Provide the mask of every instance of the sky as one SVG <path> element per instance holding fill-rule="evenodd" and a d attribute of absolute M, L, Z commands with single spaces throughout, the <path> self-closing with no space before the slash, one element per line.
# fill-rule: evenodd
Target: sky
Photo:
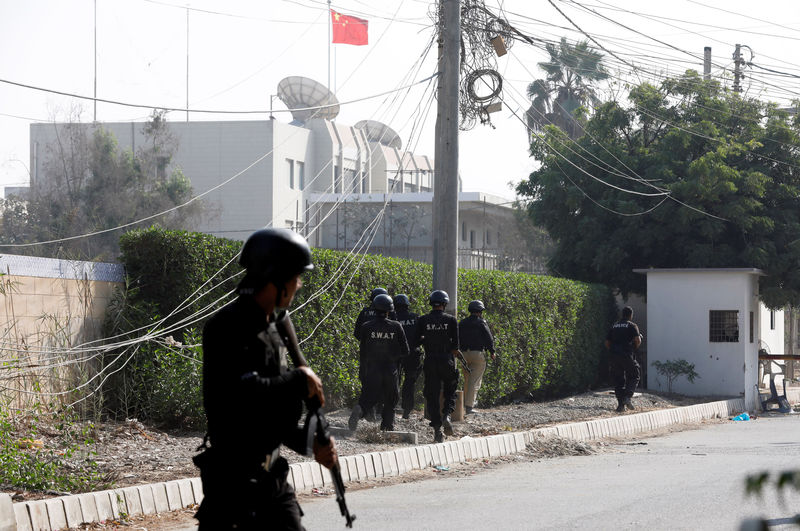
<path fill-rule="evenodd" d="M 331 87 L 342 104 L 337 121 L 348 125 L 367 118 L 388 123 L 414 152 L 433 156 L 436 108 L 430 97 L 430 81 L 406 86 L 429 77 L 436 71 L 435 49 L 423 55 L 434 34 L 429 12 L 436 3 L 420 0 L 340 0 L 331 4 L 336 11 L 369 20 L 368 46 L 331 45 L 331 79 L 328 83 L 328 4 L 322 0 L 193 0 L 187 3 L 149 0 L 0 0 L 0 149 L 0 187 L 26 185 L 29 180 L 29 125 L 34 122 L 63 121 L 78 115 L 83 122 L 94 120 L 94 102 L 32 88 L 93 97 L 96 78 L 97 97 L 143 107 L 97 102 L 97 121 L 142 121 L 154 107 L 185 109 L 188 95 L 189 109 L 262 112 L 243 114 L 190 113 L 189 120 L 264 120 L 280 80 L 291 75 L 307 76 Z M 624 98 L 625 83 L 656 80 L 692 68 L 702 72 L 703 46 L 712 46 L 713 76 L 731 85 L 734 45 L 742 43 L 745 58 L 760 66 L 746 68 L 743 86 L 748 95 L 785 104 L 800 96 L 800 3 L 795 0 L 767 0 L 757 3 L 734 0 L 671 0 L 667 2 L 644 2 L 638 0 L 485 0 L 485 5 L 527 36 L 547 40 L 591 38 L 604 48 L 611 77 L 597 88 L 601 99 Z M 529 103 L 525 96 L 527 84 L 545 74 L 536 65 L 548 57 L 540 47 L 517 41 L 493 66 L 503 77 L 502 110 L 492 115 L 492 126 L 480 125 L 460 133 L 460 171 L 465 191 L 481 191 L 513 199 L 512 183 L 523 180 L 537 165 L 528 155 L 528 134 L 521 119 Z M 273 98 L 276 120 L 291 121 L 282 102 Z M 186 112 L 170 111 L 167 120 L 186 120 Z"/>

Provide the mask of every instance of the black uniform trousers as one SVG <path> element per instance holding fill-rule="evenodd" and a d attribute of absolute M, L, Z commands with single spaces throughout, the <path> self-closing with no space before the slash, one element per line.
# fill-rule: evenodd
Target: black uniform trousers
<path fill-rule="evenodd" d="M 451 354 L 445 356 L 439 356 L 435 357 L 426 355 L 424 366 L 425 383 L 424 388 L 424 394 L 426 401 L 428 414 L 430 418 L 430 426 L 437 430 L 442 424 L 442 417 L 450 414 L 455 410 L 456 393 L 459 375 L 455 365 L 455 359 Z M 441 409 L 439 399 L 441 391 L 444 396 L 444 403 Z"/>
<path fill-rule="evenodd" d="M 231 471 L 239 469 L 230 467 L 230 463 L 217 465 L 219 477 L 212 477 L 215 473 L 207 468 L 201 469 L 201 477 L 203 482 L 204 498 L 196 516 L 199 521 L 198 531 L 243 530 L 252 531 L 268 529 L 282 529 L 294 531 L 305 531 L 300 520 L 303 514 L 295 495 L 295 491 L 287 481 L 287 477 L 289 469 L 287 461 L 281 457 L 276 460 L 269 472 L 257 464 L 253 464 L 251 468 L 254 472 L 247 476 L 232 477 Z"/>
<path fill-rule="evenodd" d="M 402 395 L 401 405 L 404 412 L 414 410 L 414 401 L 416 382 L 422 370 L 421 365 L 421 351 L 417 350 L 412 350 L 408 356 L 401 359 L 400 367 L 403 374 Z"/>
<path fill-rule="evenodd" d="M 383 403 L 381 428 L 393 428 L 394 420 L 394 409 L 398 401 L 399 391 L 398 368 L 396 363 L 375 363 L 367 366 L 364 372 L 364 384 L 359 402 L 363 412 L 371 411 L 377 404 Z"/>
<path fill-rule="evenodd" d="M 620 400 L 632 397 L 641 377 L 640 365 L 636 362 L 632 353 L 617 353 L 611 352 L 609 359 L 609 367 L 611 379 L 615 386 L 615 396 Z"/>

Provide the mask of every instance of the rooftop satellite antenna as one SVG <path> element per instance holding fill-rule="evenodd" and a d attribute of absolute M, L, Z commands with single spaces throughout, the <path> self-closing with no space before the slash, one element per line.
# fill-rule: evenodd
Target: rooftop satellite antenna
<path fill-rule="evenodd" d="M 277 93 L 280 100 L 284 102 L 291 111 L 295 121 L 302 123 L 313 118 L 332 120 L 339 114 L 339 103 L 335 95 L 326 87 L 322 84 L 309 78 L 298 76 L 289 76 L 279 82 Z"/>
<path fill-rule="evenodd" d="M 355 128 L 364 130 L 369 141 L 374 141 L 386 146 L 398 149 L 402 149 L 402 141 L 397 132 L 387 125 L 381 122 L 373 120 L 361 120 L 354 125 Z"/>

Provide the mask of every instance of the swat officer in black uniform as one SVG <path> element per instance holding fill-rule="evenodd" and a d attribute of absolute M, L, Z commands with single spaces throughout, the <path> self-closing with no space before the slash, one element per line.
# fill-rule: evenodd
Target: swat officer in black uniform
<path fill-rule="evenodd" d="M 387 289 L 380 287 L 372 290 L 369 297 L 370 299 L 370 305 L 364 307 L 360 312 L 356 320 L 354 330 L 354 337 L 360 341 L 360 331 L 363 324 L 376 318 L 377 314 L 372 304 L 377 296 L 382 294 L 384 295 L 388 295 Z M 389 314 L 390 319 L 394 319 L 394 311 Z"/>
<path fill-rule="evenodd" d="M 394 410 L 398 397 L 398 361 L 408 356 L 409 351 L 402 325 L 396 321 L 388 319 L 388 314 L 394 310 L 392 299 L 386 294 L 378 294 L 373 301 L 373 307 L 377 315 L 375 319 L 364 324 L 360 331 L 360 357 L 364 366 L 364 384 L 358 404 L 354 407 L 349 420 L 349 428 L 355 431 L 362 411 L 369 411 L 379 402 L 383 402 L 381 430 L 394 431 Z"/>
<path fill-rule="evenodd" d="M 459 346 L 458 323 L 454 316 L 443 312 L 450 299 L 446 291 L 436 290 L 428 297 L 432 308 L 431 312 L 418 318 L 417 325 L 417 335 L 425 353 L 425 357 L 423 370 L 425 377 L 424 393 L 431 426 L 434 430 L 434 442 L 442 442 L 444 438 L 441 429 L 444 425 L 444 432 L 449 436 L 454 435 L 450 415 L 455 408 L 458 373 L 455 363 L 455 356 L 460 355 Z M 444 403 L 441 410 L 439 401 L 440 391 L 444 394 Z"/>
<path fill-rule="evenodd" d="M 632 322 L 633 311 L 631 307 L 625 306 L 621 313 L 621 319 L 613 324 L 607 335 L 605 343 L 606 348 L 610 350 L 609 362 L 610 376 L 615 386 L 615 393 L 618 403 L 616 412 L 621 413 L 627 408 L 633 411 L 634 407 L 631 400 L 641 376 L 639 364 L 634 360 L 634 350 L 640 346 L 642 339 L 638 326 Z"/>
<path fill-rule="evenodd" d="M 302 237 L 288 229 L 263 229 L 252 234 L 243 247 L 239 263 L 246 268 L 246 274 L 237 288 L 238 298 L 217 312 L 207 323 L 203 332 L 203 397 L 208 429 L 206 441 L 211 445 L 194 459 L 201 470 L 204 498 L 196 515 L 200 530 L 259 529 L 303 529 L 300 518 L 302 514 L 292 488 L 287 482 L 288 464 L 278 451 L 282 444 L 303 453 L 307 443 L 302 430 L 298 426 L 304 399 L 315 398 L 324 403 L 322 382 L 310 367 L 288 368 L 285 347 L 274 325 L 280 310 L 287 308 L 301 285 L 300 274 L 313 268 L 309 246 Z M 333 440 L 328 446 L 314 448 L 315 459 L 326 467 L 332 467 L 337 458 Z"/>
<path fill-rule="evenodd" d="M 400 362 L 400 366 L 403 377 L 401 396 L 401 404 L 403 411 L 402 417 L 407 420 L 410 416 L 410 412 L 414 409 L 414 398 L 416 381 L 421 371 L 422 351 L 417 340 L 417 326 L 418 314 L 409 311 L 410 302 L 408 296 L 404 294 L 399 294 L 394 297 L 394 304 L 397 320 L 403 327 L 409 347 L 410 352 L 409 356 L 402 358 Z"/>

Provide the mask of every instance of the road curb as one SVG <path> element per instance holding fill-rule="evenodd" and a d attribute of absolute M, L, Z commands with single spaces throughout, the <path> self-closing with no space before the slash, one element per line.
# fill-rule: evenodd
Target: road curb
<path fill-rule="evenodd" d="M 470 437 L 439 443 L 401 448 L 396 450 L 341 457 L 342 476 L 346 482 L 402 475 L 410 471 L 480 459 L 498 457 L 521 452 L 534 438 L 554 435 L 580 441 L 589 441 L 607 437 L 643 433 L 672 425 L 733 416 L 744 411 L 744 400 L 740 398 L 669 409 L 637 413 L 476 438 Z M 0 493 L 0 531 L 51 531 L 119 517 L 123 513 L 131 516 L 167 512 L 201 503 L 203 495 L 200 477 L 33 501 L 12 503 L 9 495 Z M 315 488 L 333 488 L 330 472 L 315 462 L 290 464 L 289 480 L 297 492 L 308 492 Z M 788 397 L 791 403 L 800 401 L 800 390 L 791 390 Z"/>

